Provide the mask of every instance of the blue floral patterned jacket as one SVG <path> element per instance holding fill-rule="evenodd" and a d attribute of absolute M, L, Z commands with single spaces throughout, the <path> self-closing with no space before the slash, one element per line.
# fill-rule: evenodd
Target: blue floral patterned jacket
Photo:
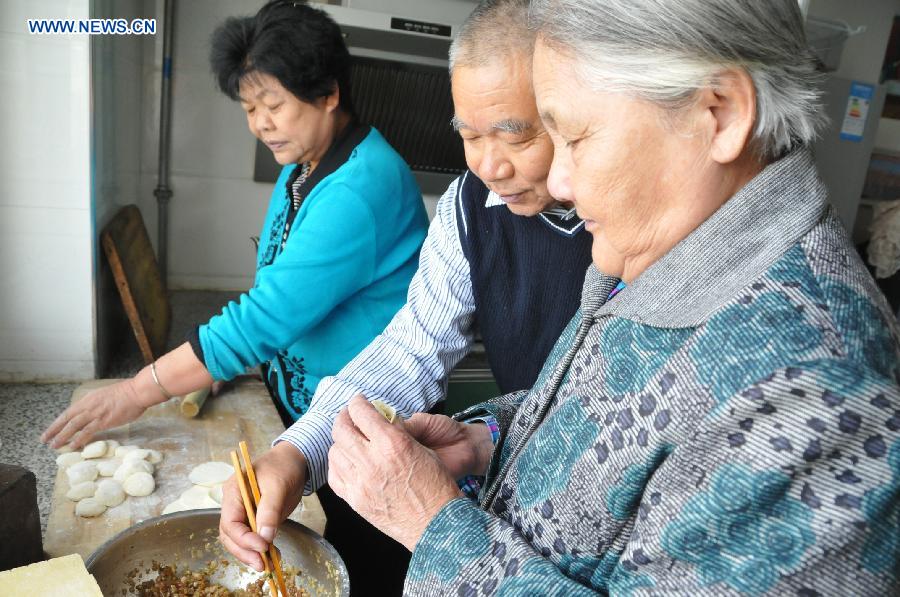
<path fill-rule="evenodd" d="M 414 550 L 406 584 L 407 594 L 478 595 L 702 594 L 885 595 L 900 591 L 900 404 L 897 324 L 828 205 L 809 153 L 802 149 L 769 166 L 695 231 L 614 298 L 605 301 L 616 281 L 590 268 L 580 309 L 552 352 L 534 388 L 480 405 L 458 416 L 461 420 L 491 414 L 501 423 L 502 434 L 477 503 L 463 498 L 449 502 L 432 521 Z"/>

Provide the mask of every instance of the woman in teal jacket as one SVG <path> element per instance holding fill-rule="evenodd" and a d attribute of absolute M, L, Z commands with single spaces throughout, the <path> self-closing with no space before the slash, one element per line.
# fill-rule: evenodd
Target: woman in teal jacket
<path fill-rule="evenodd" d="M 41 438 L 55 447 L 69 443 L 74 449 L 84 444 L 98 431 L 134 420 L 149 406 L 238 375 L 250 367 L 261 365 L 270 392 L 285 424 L 303 415 L 321 377 L 334 374 L 380 333 L 404 302 L 428 223 L 419 191 L 408 166 L 375 129 L 357 122 L 349 92 L 350 58 L 337 25 L 323 12 L 303 4 L 274 1 L 266 5 L 254 17 L 230 18 L 213 35 L 211 61 L 221 91 L 242 104 L 250 131 L 271 149 L 283 169 L 273 191 L 259 246 L 255 285 L 189 336 L 189 341 L 157 360 L 132 378 L 93 392 L 61 414 Z"/>

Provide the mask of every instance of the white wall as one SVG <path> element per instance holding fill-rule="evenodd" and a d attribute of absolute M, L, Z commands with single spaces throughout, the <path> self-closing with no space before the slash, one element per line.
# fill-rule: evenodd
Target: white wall
<path fill-rule="evenodd" d="M 213 30 L 228 16 L 253 15 L 264 0 L 181 0 L 176 2 L 173 59 L 170 184 L 174 194 L 169 205 L 169 253 L 168 272 L 170 288 L 244 290 L 252 285 L 255 261 L 249 237 L 259 235 L 273 185 L 252 182 L 255 140 L 248 131 L 244 115 L 239 106 L 218 91 L 208 64 L 209 42 Z M 144 91 L 140 183 L 140 208 L 155 246 L 157 237 L 157 206 L 152 192 L 157 183 L 158 137 L 162 39 L 161 32 L 145 46 L 143 57 L 143 83 Z M 157 21 L 162 24 L 163 0 L 154 1 Z"/>
<path fill-rule="evenodd" d="M 853 27 L 866 26 L 866 32 L 850 37 L 845 44 L 839 69 L 835 72 L 835 76 L 871 83 L 878 83 L 888 39 L 893 22 L 894 15 L 900 13 L 900 0 L 872 0 L 858 1 L 836 0 L 811 0 L 809 4 L 809 15 L 826 19 L 845 22 Z"/>
<path fill-rule="evenodd" d="M 46 379 L 85 379 L 94 376 L 91 267 L 90 142 L 90 64 L 89 37 L 78 35 L 28 35 L 26 18 L 89 18 L 89 0 L 45 0 L 39 3 L 13 0 L 0 3 L 0 111 L 0 139 L 4 140 L 0 153 L 0 381 Z"/>

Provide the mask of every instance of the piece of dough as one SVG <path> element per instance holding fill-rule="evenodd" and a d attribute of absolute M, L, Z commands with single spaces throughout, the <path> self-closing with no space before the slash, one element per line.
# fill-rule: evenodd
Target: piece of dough
<path fill-rule="evenodd" d="M 122 445 L 117 447 L 115 451 L 115 457 L 123 458 L 128 452 L 139 449 L 139 446 L 127 445 Z"/>
<path fill-rule="evenodd" d="M 122 463 L 122 461 L 118 459 L 100 459 L 95 461 L 98 469 L 99 475 L 103 477 L 112 477 L 117 469 Z"/>
<path fill-rule="evenodd" d="M 153 465 L 144 460 L 130 460 L 122 463 L 114 473 L 113 478 L 121 483 L 125 482 L 130 475 L 140 472 L 151 474 L 154 472 Z"/>
<path fill-rule="evenodd" d="M 91 459 L 103 457 L 107 451 L 107 443 L 103 439 L 98 441 L 92 442 L 86 445 L 82 451 L 81 454 L 84 459 Z"/>
<path fill-rule="evenodd" d="M 72 486 L 66 494 L 66 496 L 69 500 L 78 501 L 89 497 L 93 497 L 98 486 L 92 481 L 86 481 Z"/>
<path fill-rule="evenodd" d="M 162 512 L 162 515 L 183 511 L 191 509 L 183 504 L 180 499 L 176 499 L 165 507 Z"/>
<path fill-rule="evenodd" d="M 372 406 L 390 423 L 392 423 L 396 420 L 397 416 L 396 410 L 391 406 L 379 399 L 376 399 L 371 401 Z"/>
<path fill-rule="evenodd" d="M 155 488 L 155 481 L 151 474 L 144 472 L 136 472 L 126 478 L 123 484 L 123 488 L 126 493 L 131 496 L 140 497 L 146 496 L 153 492 Z"/>
<path fill-rule="evenodd" d="M 56 462 L 59 467 L 65 469 L 84 460 L 80 452 L 68 452 L 59 455 L 56 459 Z"/>
<path fill-rule="evenodd" d="M 220 484 L 209 489 L 209 494 L 211 498 L 215 501 L 217 505 L 221 505 L 222 500 L 223 496 L 223 492 L 222 485 Z"/>
<path fill-rule="evenodd" d="M 120 505 L 125 499 L 125 493 L 120 483 L 112 479 L 103 479 L 97 483 L 97 489 L 94 498 L 98 500 L 106 506 L 111 508 Z"/>
<path fill-rule="evenodd" d="M 220 504 L 213 500 L 209 493 L 210 489 L 204 486 L 195 485 L 190 488 L 181 494 L 178 500 L 188 509 L 218 508 Z"/>
<path fill-rule="evenodd" d="M 107 451 L 104 457 L 107 458 L 114 458 L 116 450 L 121 444 L 116 440 L 106 440 L 107 446 Z"/>
<path fill-rule="evenodd" d="M 150 454 L 150 450 L 141 448 L 137 448 L 137 449 L 129 451 L 123 455 L 123 461 L 136 460 L 146 460 Z"/>
<path fill-rule="evenodd" d="M 163 456 L 161 452 L 157 450 L 150 449 L 149 454 L 146 459 L 152 464 L 157 465 L 163 460 Z"/>
<path fill-rule="evenodd" d="M 68 477 L 70 486 L 74 486 L 87 481 L 94 481 L 97 477 L 99 473 L 96 464 L 90 461 L 84 461 L 73 465 L 66 469 L 66 473 Z"/>
<path fill-rule="evenodd" d="M 189 474 L 189 479 L 193 484 L 208 487 L 223 483 L 235 473 L 232 465 L 223 462 L 215 461 L 211 461 L 196 466 Z"/>
<path fill-rule="evenodd" d="M 101 515 L 106 510 L 106 506 L 96 498 L 91 497 L 80 500 L 76 505 L 75 510 L 76 515 L 83 517 L 93 517 Z"/>

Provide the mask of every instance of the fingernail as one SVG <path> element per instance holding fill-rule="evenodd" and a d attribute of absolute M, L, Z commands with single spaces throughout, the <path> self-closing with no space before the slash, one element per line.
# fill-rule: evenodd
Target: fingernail
<path fill-rule="evenodd" d="M 259 535 L 266 541 L 270 543 L 274 540 L 275 534 L 275 529 L 268 526 L 266 526 L 259 529 Z"/>

